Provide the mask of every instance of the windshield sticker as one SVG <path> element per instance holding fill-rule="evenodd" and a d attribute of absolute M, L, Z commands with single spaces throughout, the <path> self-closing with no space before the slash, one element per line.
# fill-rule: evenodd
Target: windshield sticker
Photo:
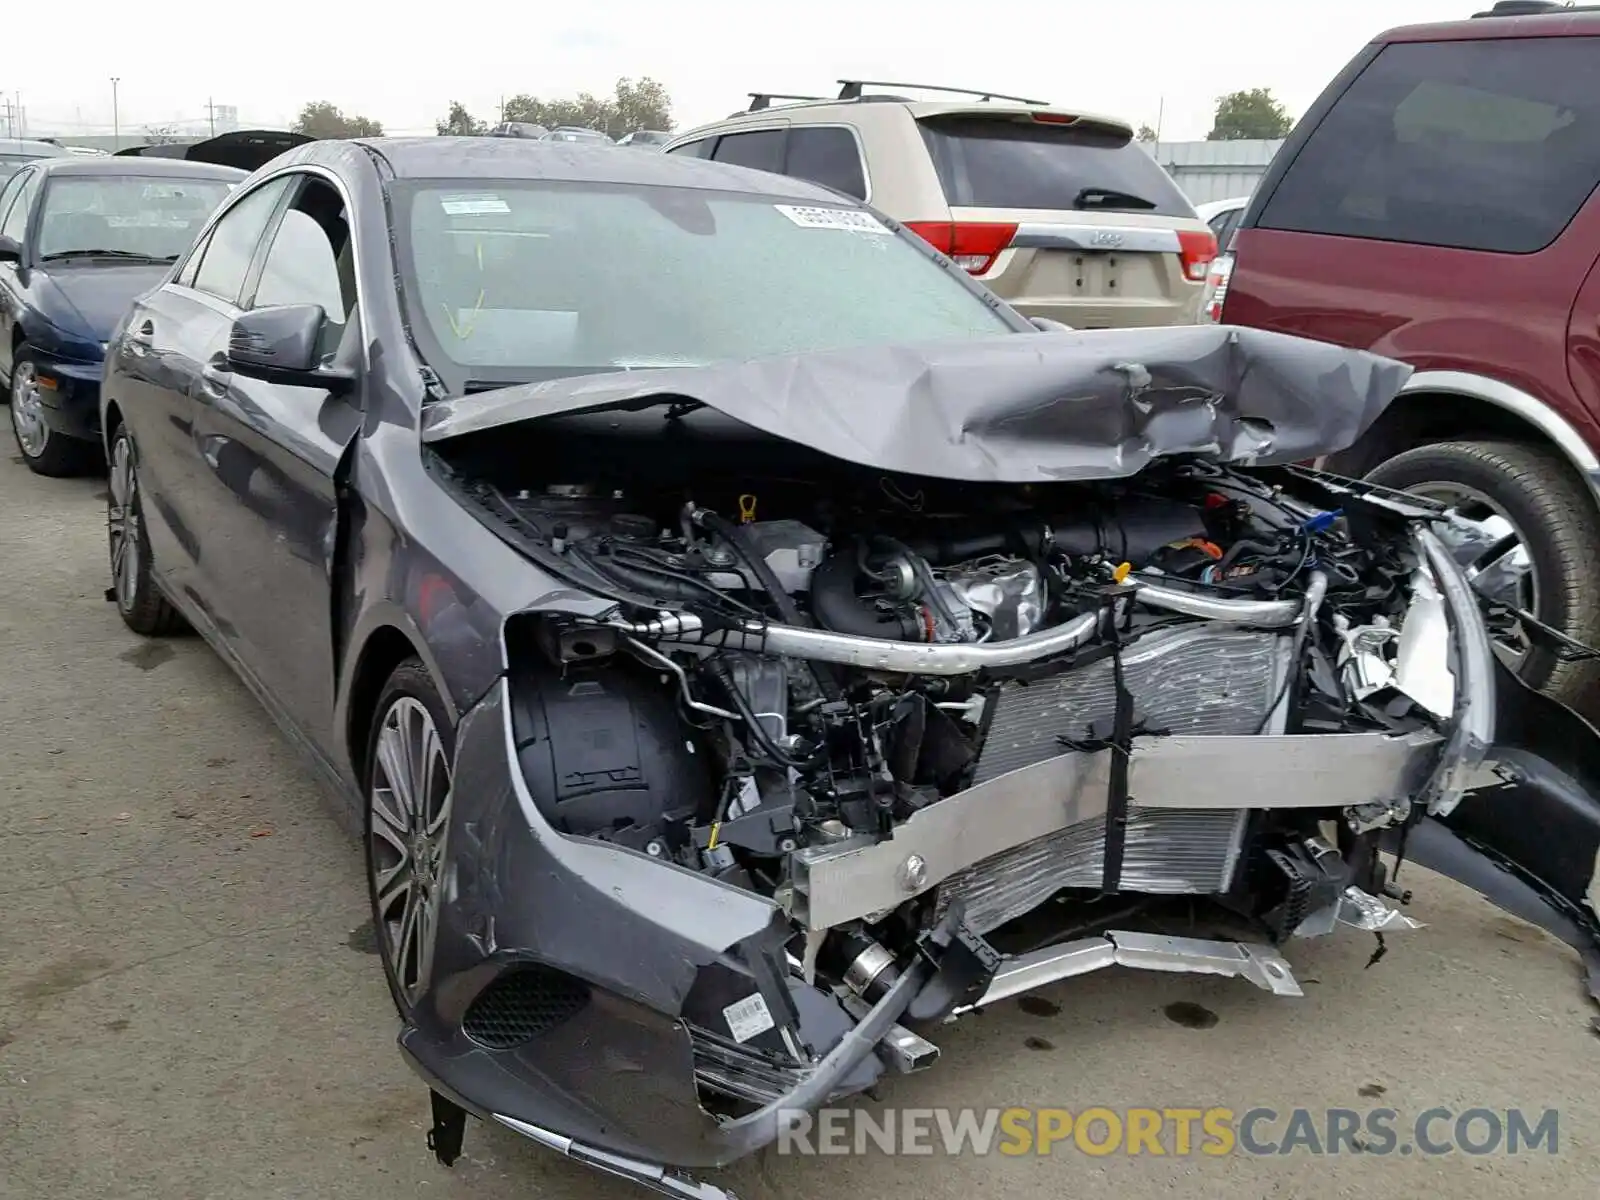
<path fill-rule="evenodd" d="M 858 210 L 836 208 L 787 205 L 773 205 L 777 210 L 797 225 L 808 228 L 833 229 L 870 234 L 891 235 L 890 229 L 870 213 Z"/>
<path fill-rule="evenodd" d="M 490 194 L 478 194 L 474 195 L 447 195 L 440 200 L 445 214 L 455 216 L 494 215 L 511 213 L 509 207 L 500 197 Z"/>

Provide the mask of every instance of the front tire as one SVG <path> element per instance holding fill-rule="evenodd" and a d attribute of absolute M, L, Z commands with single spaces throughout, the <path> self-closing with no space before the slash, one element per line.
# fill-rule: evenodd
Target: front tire
<path fill-rule="evenodd" d="M 454 754 L 454 731 L 447 709 L 427 668 L 414 656 L 395 667 L 380 695 L 368 741 L 365 777 L 367 798 L 364 827 L 367 874 L 376 940 L 393 1001 L 402 1018 L 408 1019 L 431 985 L 447 859 L 452 794 L 450 765 Z"/>
<path fill-rule="evenodd" d="M 1539 621 L 1588 646 L 1600 647 L 1600 509 L 1560 453 L 1544 446 L 1511 442 L 1439 442 L 1412 449 L 1378 465 L 1367 477 L 1372 482 L 1438 499 L 1455 507 L 1463 516 L 1480 521 L 1496 544 L 1482 554 L 1462 550 L 1457 557 L 1484 566 L 1475 585 L 1495 598 L 1532 613 Z M 1600 715 L 1600 662 L 1563 662 L 1549 650 L 1525 639 L 1517 646 L 1512 636 L 1499 638 L 1501 652 L 1527 683 L 1591 717 Z M 1507 552 L 1514 538 L 1519 548 Z M 1498 552 L 1499 560 L 1483 564 Z"/>
<path fill-rule="evenodd" d="M 36 363 L 24 347 L 14 359 L 10 392 L 10 413 L 13 436 L 23 461 L 34 473 L 49 477 L 67 477 L 86 473 L 94 464 L 96 449 L 93 444 L 62 435 L 51 428 L 46 420 Z"/>
<path fill-rule="evenodd" d="M 164 636 L 182 631 L 186 623 L 154 583 L 152 554 L 143 515 L 134 442 L 126 426 L 118 425 L 114 432 L 108 472 L 107 507 L 108 546 L 112 578 L 111 593 L 123 621 L 131 630 L 144 636 Z"/>

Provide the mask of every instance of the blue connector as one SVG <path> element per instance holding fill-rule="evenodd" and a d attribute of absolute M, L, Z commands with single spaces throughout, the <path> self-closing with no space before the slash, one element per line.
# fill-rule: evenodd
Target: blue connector
<path fill-rule="evenodd" d="M 1319 534 L 1331 527 L 1333 523 L 1343 516 L 1343 509 L 1320 512 L 1305 521 L 1302 527 L 1303 531 L 1308 534 Z"/>

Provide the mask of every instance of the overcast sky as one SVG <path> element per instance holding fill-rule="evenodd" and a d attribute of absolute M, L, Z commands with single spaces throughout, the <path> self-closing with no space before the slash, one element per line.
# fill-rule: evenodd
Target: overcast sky
<path fill-rule="evenodd" d="M 1489 0 L 1343 0 L 1326 4 L 1286 0 L 1068 0 L 1003 7 L 979 3 L 813 0 L 792 4 L 623 0 L 571 5 L 506 4 L 416 5 L 407 19 L 405 7 L 301 0 L 235 6 L 200 0 L 79 0 L 61 7 L 24 1 L 7 6 L 0 91 L 13 104 L 19 93 L 30 134 L 112 131 L 112 76 L 118 76 L 120 128 L 130 134 L 149 124 L 205 119 L 208 101 L 236 106 L 245 125 L 284 126 L 306 100 L 321 99 L 381 121 L 389 132 L 428 132 L 453 98 L 484 117 L 496 117 L 501 96 L 523 91 L 549 97 L 608 90 L 619 75 L 656 77 L 669 88 L 679 128 L 725 116 L 753 89 L 825 94 L 841 76 L 994 88 L 1156 125 L 1164 104 L 1163 139 L 1201 139 L 1208 130 L 1215 96 L 1234 89 L 1268 86 L 1296 117 L 1347 59 L 1374 34 L 1396 24 L 1465 17 Z"/>

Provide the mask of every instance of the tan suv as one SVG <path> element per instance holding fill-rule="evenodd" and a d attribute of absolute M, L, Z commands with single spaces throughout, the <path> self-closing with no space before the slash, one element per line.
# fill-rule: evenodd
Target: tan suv
<path fill-rule="evenodd" d="M 1051 319 L 1076 328 L 1148 327 L 1191 323 L 1199 320 L 1208 268 L 1217 251 L 1215 236 L 1165 171 L 1134 139 L 1127 123 L 997 93 L 867 81 L 844 81 L 835 99 L 753 93 L 749 110 L 679 135 L 664 152 L 693 155 L 815 181 L 868 203 L 913 230 L 1026 315 Z M 949 94 L 963 99 L 917 100 L 897 93 L 910 90 Z"/>

